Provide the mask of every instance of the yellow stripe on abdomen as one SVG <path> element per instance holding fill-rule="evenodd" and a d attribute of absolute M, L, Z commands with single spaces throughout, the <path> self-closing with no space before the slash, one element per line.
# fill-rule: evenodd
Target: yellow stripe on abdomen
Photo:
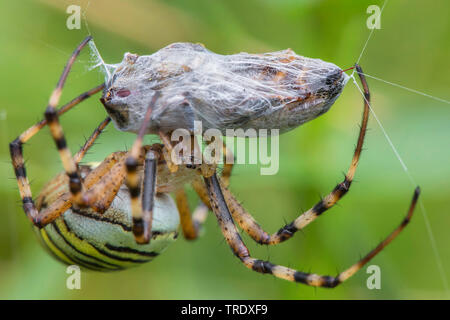
<path fill-rule="evenodd" d="M 38 237 L 42 240 L 42 244 L 53 254 L 59 259 L 67 264 L 72 265 L 76 263 L 74 262 L 67 257 L 62 251 L 55 246 L 49 238 L 45 229 L 43 228 L 38 231 Z"/>

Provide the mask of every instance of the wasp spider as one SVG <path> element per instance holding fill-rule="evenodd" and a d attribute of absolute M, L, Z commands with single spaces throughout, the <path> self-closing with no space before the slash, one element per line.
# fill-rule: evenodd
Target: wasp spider
<path fill-rule="evenodd" d="M 136 140 L 129 152 L 114 152 L 99 164 L 79 165 L 84 155 L 110 121 L 109 117 L 99 125 L 78 153 L 73 156 L 69 150 L 58 118 L 76 105 L 104 88 L 102 84 L 77 97 L 59 109 L 56 109 L 66 79 L 72 65 L 81 50 L 90 41 L 89 36 L 76 49 L 69 60 L 52 95 L 45 113 L 45 119 L 28 129 L 10 144 L 11 156 L 25 213 L 36 228 L 40 238 L 47 248 L 62 261 L 96 270 L 118 270 L 148 261 L 158 254 L 177 237 L 177 230 L 179 223 L 186 239 L 196 239 L 209 207 L 214 212 L 224 237 L 235 255 L 246 267 L 258 272 L 271 274 L 278 278 L 320 287 L 335 287 L 349 278 L 375 256 L 401 232 L 411 219 L 419 194 L 419 187 L 415 190 L 413 198 L 406 216 L 398 227 L 375 248 L 359 261 L 336 276 L 325 276 L 296 270 L 269 262 L 253 258 L 240 236 L 236 224 L 259 244 L 273 245 L 287 240 L 336 204 L 350 189 L 360 157 L 368 121 L 370 97 L 368 87 L 360 67 L 356 67 L 365 91 L 364 110 L 356 148 L 349 168 L 343 180 L 330 193 L 311 208 L 272 235 L 264 231 L 227 188 L 232 166 L 225 166 L 221 179 L 216 175 L 216 165 L 176 165 L 167 159 L 173 146 L 166 133 L 159 133 L 162 143 L 143 147 L 142 142 L 157 94 L 153 98 L 143 120 Z M 57 147 L 65 171 L 49 182 L 42 190 L 36 201 L 33 200 L 24 165 L 22 146 L 26 142 L 47 124 Z M 190 183 L 204 204 L 191 216 L 183 186 Z M 167 194 L 175 193 L 176 205 Z"/>

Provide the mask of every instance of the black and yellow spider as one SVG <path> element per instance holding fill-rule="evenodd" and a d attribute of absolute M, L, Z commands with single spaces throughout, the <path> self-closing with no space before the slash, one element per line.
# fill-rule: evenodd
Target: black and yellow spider
<path fill-rule="evenodd" d="M 355 66 L 365 90 L 364 111 L 356 148 L 344 181 L 340 183 L 325 197 L 311 208 L 272 235 L 264 231 L 227 188 L 232 166 L 226 165 L 220 178 L 216 175 L 216 165 L 204 163 L 200 165 L 185 164 L 175 165 L 168 156 L 174 146 L 168 136 L 173 128 L 173 118 L 166 127 L 162 121 L 165 109 L 157 104 L 159 97 L 164 96 L 164 90 L 174 83 L 173 79 L 187 72 L 195 72 L 192 66 L 181 65 L 183 71 L 166 74 L 164 79 L 165 87 L 159 84 L 138 123 L 131 123 L 137 111 L 121 99 L 130 98 L 135 88 L 126 88 L 114 75 L 109 83 L 100 85 L 88 91 L 57 110 L 61 93 L 70 68 L 83 47 L 91 40 L 89 36 L 79 45 L 70 58 L 52 95 L 45 113 L 45 119 L 28 129 L 10 144 L 11 156 L 25 213 L 34 225 L 44 245 L 63 262 L 101 271 L 119 270 L 151 260 L 177 237 L 179 223 L 186 239 L 196 239 L 209 207 L 214 212 L 224 237 L 233 252 L 247 268 L 262 273 L 268 273 L 283 279 L 321 287 L 335 287 L 352 276 L 394 239 L 410 221 L 419 195 L 419 187 L 415 191 L 407 215 L 398 227 L 374 249 L 359 261 L 334 277 L 307 273 L 253 258 L 239 235 L 236 224 L 259 244 L 274 245 L 287 240 L 337 203 L 348 191 L 353 180 L 362 149 L 368 121 L 370 96 L 367 84 L 359 66 Z M 33 200 L 24 165 L 22 145 L 47 124 L 58 149 L 65 171 L 50 181 L 42 190 L 36 201 Z M 330 90 L 303 81 L 302 94 L 289 100 L 283 108 L 275 110 L 272 115 L 288 126 L 294 127 L 325 112 L 340 94 L 343 70 L 334 70 L 322 81 Z M 104 89 L 102 101 L 110 116 L 99 125 L 78 153 L 73 156 L 69 150 L 58 118 L 79 103 Z M 130 152 L 114 152 L 99 164 L 79 165 L 80 161 L 112 118 L 117 126 L 139 132 Z M 291 50 L 269 55 L 270 63 L 252 74 L 253 79 L 280 83 L 290 75 L 285 67 L 298 60 Z M 191 216 L 184 188 L 185 184 L 191 184 L 203 202 Z M 251 117 L 244 123 L 238 119 L 228 125 L 268 125 L 274 120 L 265 113 L 255 120 Z M 163 144 L 142 145 L 143 135 L 156 131 Z M 127 54 L 125 59 L 132 71 L 139 56 Z M 308 77 L 318 69 L 305 69 L 300 70 Z M 200 47 L 188 45 L 197 53 L 206 52 Z M 284 98 L 272 96 L 272 102 L 280 104 Z M 291 112 L 294 122 L 286 121 L 286 112 Z M 245 64 L 260 58 L 246 57 Z M 305 115 L 299 106 L 310 106 Z M 183 100 L 181 106 L 189 108 L 189 102 Z M 116 70 L 130 74 L 123 66 Z M 171 197 L 168 193 L 175 193 L 176 206 Z M 180 49 L 180 45 L 174 45 L 170 48 Z M 154 118 L 156 110 L 161 118 Z M 277 72 L 275 60 L 280 66 Z M 227 123 L 222 121 L 221 130 Z M 170 111 L 177 107 L 170 105 Z"/>

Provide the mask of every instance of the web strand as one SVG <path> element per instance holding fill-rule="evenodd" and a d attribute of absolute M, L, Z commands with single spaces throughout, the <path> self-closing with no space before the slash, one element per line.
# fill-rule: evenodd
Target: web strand
<path fill-rule="evenodd" d="M 108 82 L 111 78 L 111 74 L 110 69 L 114 69 L 116 67 L 112 65 L 105 63 L 95 43 L 95 42 L 93 38 L 89 43 L 89 47 L 91 51 L 91 55 L 94 61 L 95 65 L 89 68 L 89 72 L 90 71 L 99 67 L 103 67 L 105 74 L 105 82 Z M 86 29 L 89 35 L 93 36 L 89 27 L 87 16 L 87 12 L 90 4 L 89 0 L 86 7 L 83 11 L 83 18 Z"/>
<path fill-rule="evenodd" d="M 450 294 L 448 282 L 444 267 L 438 250 L 436 242 L 426 210 L 422 200 L 419 198 L 419 204 L 425 224 L 435 258 L 436 262 L 445 291 L 449 298 Z M 414 189 L 417 185 L 416 181 L 410 173 L 406 165 L 380 121 L 370 104 L 365 97 L 363 92 L 357 82 L 354 76 L 356 70 L 354 69 L 351 75 L 353 82 L 360 93 L 368 104 L 371 113 L 375 119 L 387 141 L 409 179 Z M 398 87 L 411 92 L 445 103 L 450 104 L 450 102 L 444 99 L 438 98 L 416 90 L 408 88 L 398 84 L 383 80 L 383 79 L 365 74 L 364 75 L 373 79 L 384 82 L 393 86 Z M 373 34 L 375 29 L 372 29 L 358 57 L 356 64 L 359 64 L 362 57 Z M 388 1 L 389 0 L 385 0 L 381 9 L 381 13 L 382 13 Z"/>
<path fill-rule="evenodd" d="M 428 215 L 422 200 L 419 197 L 419 206 L 421 210 L 425 225 L 430 241 L 435 258 L 436 262 L 445 291 L 448 297 L 450 297 L 450 294 L 447 277 L 445 271 L 435 238 L 428 216 Z M 352 73 L 351 77 L 356 87 L 368 105 L 371 113 L 375 119 L 394 153 L 408 177 L 410 181 L 413 188 L 417 187 L 417 183 L 409 171 L 409 170 L 394 144 L 381 123 L 368 100 L 366 99 L 362 90 L 356 81 L 356 80 Z"/>
<path fill-rule="evenodd" d="M 403 86 L 399 84 L 388 81 L 371 75 L 365 74 L 367 73 L 361 73 L 367 77 L 374 79 L 399 88 L 406 90 L 413 93 L 427 97 L 443 103 L 450 104 L 450 101 L 434 96 L 428 94 L 420 91 Z"/>

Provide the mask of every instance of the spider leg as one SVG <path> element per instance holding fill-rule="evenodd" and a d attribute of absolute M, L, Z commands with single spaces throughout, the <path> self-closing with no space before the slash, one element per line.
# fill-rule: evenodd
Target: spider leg
<path fill-rule="evenodd" d="M 151 232 L 152 228 L 153 216 L 154 200 L 156 189 L 157 163 L 160 157 L 159 153 L 151 150 L 146 153 L 144 164 L 144 169 L 142 201 L 142 217 L 133 217 L 133 231 L 135 235 L 141 235 L 140 240 L 138 237 L 138 242 L 147 243 L 150 241 L 152 234 Z"/>
<path fill-rule="evenodd" d="M 188 240 L 194 240 L 198 238 L 201 228 L 206 219 L 209 208 L 205 204 L 201 203 L 194 211 L 192 215 L 190 211 L 187 197 L 184 189 L 178 189 L 175 193 L 175 197 L 177 206 L 179 213 L 180 218 L 180 222 L 184 236 Z"/>
<path fill-rule="evenodd" d="M 93 145 L 95 141 L 103 131 L 106 126 L 110 123 L 111 119 L 112 118 L 108 117 L 107 118 L 100 123 L 100 124 L 94 131 L 86 142 L 81 148 L 74 156 L 73 158 L 76 164 L 80 164 L 78 163 L 83 159 L 87 152 Z"/>
<path fill-rule="evenodd" d="M 197 206 L 192 215 L 189 206 L 187 197 L 184 188 L 181 188 L 175 191 L 175 197 L 178 210 L 179 211 L 180 221 L 184 236 L 188 240 L 193 240 L 198 238 L 201 228 L 201 227 L 206 220 L 208 211 L 210 207 L 208 193 L 203 181 L 199 178 L 194 180 L 190 183 L 199 196 L 202 202 Z M 204 165 L 200 165 L 200 169 L 194 162 L 188 166 L 193 169 L 199 169 L 202 175 L 210 176 L 215 170 L 215 166 L 209 166 L 210 168 Z M 195 150 L 200 150 L 198 143 L 194 136 L 191 136 L 191 143 L 194 147 L 192 151 L 192 155 L 191 159 L 194 160 L 196 156 Z M 227 172 L 231 174 L 231 169 L 228 168 Z M 225 146 L 224 148 L 224 156 L 225 154 Z"/>
<path fill-rule="evenodd" d="M 165 148 L 163 148 L 163 156 L 166 162 L 166 164 L 168 168 L 171 173 L 175 173 L 178 169 L 178 165 L 173 162 L 171 157 L 173 149 L 169 136 L 165 133 L 161 132 L 159 132 L 159 136 Z"/>
<path fill-rule="evenodd" d="M 159 91 L 156 91 L 149 105 L 137 137 L 132 147 L 126 160 L 126 183 L 130 193 L 131 205 L 133 221 L 133 232 L 136 242 L 143 244 L 150 243 L 153 214 L 154 197 L 156 190 L 156 184 L 157 164 L 160 157 L 160 152 L 156 148 L 146 151 L 144 163 L 144 173 L 142 201 L 141 204 L 139 200 L 141 193 L 140 186 L 141 184 L 137 170 L 139 163 L 139 159 L 143 150 L 142 146 L 143 136 L 145 135 L 148 124 L 151 119 L 151 115 L 153 106 L 160 95 Z"/>
<path fill-rule="evenodd" d="M 84 181 L 86 189 L 82 195 L 94 210 L 100 211 L 101 209 L 108 208 L 118 190 L 116 190 L 116 184 L 121 182 L 118 178 L 119 165 L 124 163 L 125 153 L 116 152 L 109 156 L 97 167 L 88 174 Z M 60 215 L 70 208 L 73 204 L 73 199 L 70 191 L 63 194 L 49 206 L 40 210 L 32 221 L 37 227 L 42 227 L 53 221 Z M 75 156 L 77 163 L 81 161 L 87 150 L 91 147 L 102 131 L 110 121 L 109 116 L 97 127 L 81 149 Z M 94 191 L 101 186 L 105 187 L 108 177 L 111 182 L 111 184 L 101 196 L 98 196 L 99 191 Z M 64 175 L 64 180 L 60 183 L 68 185 L 68 177 Z M 109 178 L 112 174 L 116 176 L 113 178 Z M 97 195 L 97 198 L 92 197 L 93 194 Z M 122 163 L 118 162 L 122 158 Z M 123 176 L 122 180 L 123 182 L 124 174 L 121 175 Z M 112 196 L 110 193 L 114 193 Z"/>
<path fill-rule="evenodd" d="M 201 200 L 200 204 L 195 208 L 193 213 L 191 216 L 186 194 L 184 189 L 177 190 L 175 194 L 177 206 L 180 214 L 180 222 L 185 238 L 192 241 L 198 237 L 201 227 L 206 220 L 208 212 L 211 207 L 208 192 L 203 181 L 200 179 L 195 179 L 191 184 L 191 185 Z M 223 150 L 224 164 L 221 176 L 221 181 L 224 185 L 228 186 L 234 162 L 234 157 L 232 152 L 226 146 L 223 141 Z"/>
<path fill-rule="evenodd" d="M 125 165 L 126 153 L 124 152 L 115 152 L 109 156 L 96 168 L 89 173 L 84 181 L 85 189 L 82 194 L 82 199 L 86 206 L 94 210 L 99 213 L 104 213 L 111 205 L 125 179 L 126 173 Z"/>
<path fill-rule="evenodd" d="M 56 108 L 59 102 L 63 87 L 72 66 L 80 52 L 93 37 L 89 36 L 82 41 L 74 51 L 68 61 L 58 82 L 56 87 L 50 97 L 48 106 L 44 114 L 52 136 L 55 142 L 57 148 L 65 171 L 69 178 L 69 187 L 75 202 L 81 204 L 82 182 L 78 171 L 78 167 L 72 156 L 65 139 L 62 127 L 59 122 L 58 115 Z"/>
<path fill-rule="evenodd" d="M 198 236 L 200 226 L 198 222 L 194 220 L 191 214 L 189 207 L 187 196 L 184 187 L 175 191 L 175 197 L 176 203 L 179 213 L 180 218 L 180 222 L 182 229 L 184 237 L 188 240 L 195 240 Z"/>
<path fill-rule="evenodd" d="M 299 282 L 311 286 L 333 288 L 340 284 L 349 278 L 354 274 L 388 245 L 392 240 L 396 238 L 409 222 L 411 218 L 420 192 L 419 187 L 415 190 L 412 201 L 406 216 L 398 227 L 391 233 L 375 248 L 359 261 L 340 273 L 336 277 L 321 275 L 299 271 L 284 266 L 272 264 L 271 262 L 252 258 L 249 251 L 243 242 L 238 232 L 223 195 L 219 181 L 216 174 L 208 178 L 204 178 L 209 194 L 213 210 L 217 218 L 223 234 L 226 240 L 233 252 L 241 261 L 246 267 L 260 273 L 269 273 L 279 278 L 294 282 Z"/>
<path fill-rule="evenodd" d="M 42 129 L 47 124 L 47 120 L 44 119 L 26 130 L 13 141 L 10 144 L 10 153 L 22 201 L 24 210 L 28 218 L 34 223 L 38 213 L 32 198 L 32 194 L 29 182 L 26 173 L 23 155 L 23 145 Z M 81 102 L 90 97 L 104 88 L 104 84 L 102 84 L 80 95 L 62 107 L 57 111 L 59 116 L 60 116 L 70 110 Z"/>
<path fill-rule="evenodd" d="M 84 182 L 85 189 L 82 196 L 89 205 L 87 207 L 101 213 L 107 210 L 116 196 L 119 190 L 121 185 L 125 179 L 125 166 L 126 152 L 116 152 L 107 157 L 100 165 L 88 173 Z M 74 206 L 70 191 L 64 193 L 49 205 L 45 207 L 40 207 L 40 211 L 37 220 L 38 226 L 42 227 L 52 222 L 71 207 L 76 212 L 79 208 Z M 62 182 L 56 181 L 56 184 L 67 184 L 68 178 L 64 174 Z M 50 182 L 55 184 L 55 179 Z M 38 203 L 42 202 L 42 198 Z"/>
<path fill-rule="evenodd" d="M 301 214 L 297 219 L 281 228 L 277 233 L 269 234 L 263 230 L 253 217 L 245 210 L 231 192 L 222 184 L 224 197 L 230 209 L 232 215 L 238 224 L 245 232 L 249 234 L 252 239 L 261 244 L 271 245 L 280 243 L 292 237 L 297 231 L 302 229 L 317 218 L 324 212 L 333 206 L 348 192 L 356 171 L 359 161 L 363 145 L 368 122 L 370 94 L 365 77 L 362 73 L 361 69 L 357 64 L 356 68 L 359 75 L 365 91 L 364 109 L 357 143 L 350 166 L 345 176 L 344 181 L 340 183 L 325 197 L 309 210 Z"/>
<path fill-rule="evenodd" d="M 160 154 L 154 150 L 149 150 L 145 156 L 142 202 L 139 201 L 141 194 L 141 182 L 137 171 L 139 162 L 138 160 L 140 156 L 136 158 L 130 154 L 126 160 L 126 183 L 130 193 L 133 226 L 132 228 L 136 242 L 142 244 L 149 243 L 151 236 L 151 232 L 154 200 L 156 185 L 157 163 L 160 157 Z"/>

